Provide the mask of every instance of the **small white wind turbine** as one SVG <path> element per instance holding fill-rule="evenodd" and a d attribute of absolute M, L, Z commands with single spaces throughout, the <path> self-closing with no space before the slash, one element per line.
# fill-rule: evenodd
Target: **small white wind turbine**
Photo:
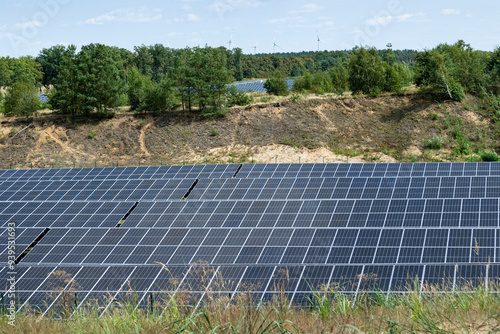
<path fill-rule="evenodd" d="M 277 43 L 276 45 L 276 41 L 274 39 L 273 46 L 273 53 L 275 53 L 276 47 L 280 48 L 281 50 L 281 48 Z"/>
<path fill-rule="evenodd" d="M 319 33 L 317 28 L 316 30 L 317 34 L 317 43 L 318 53 L 320 50 L 320 43 L 326 43 L 326 44 L 328 43 L 320 39 Z"/>
<path fill-rule="evenodd" d="M 257 41 L 255 45 L 256 46 L 251 47 L 254 49 L 254 54 L 258 53 L 257 52 L 257 47 L 259 43 L 259 41 Z"/>
<path fill-rule="evenodd" d="M 232 41 L 234 33 L 234 29 L 231 34 L 231 35 L 230 39 L 228 43 L 229 47 L 229 50 L 232 50 Z"/>

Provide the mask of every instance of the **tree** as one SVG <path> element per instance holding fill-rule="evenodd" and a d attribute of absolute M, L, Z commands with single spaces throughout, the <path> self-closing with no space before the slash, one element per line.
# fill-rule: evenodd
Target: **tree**
<path fill-rule="evenodd" d="M 153 82 L 146 90 L 146 96 L 144 110 L 156 112 L 161 112 L 174 110 L 178 104 L 174 81 L 167 76 L 164 76 L 160 83 Z"/>
<path fill-rule="evenodd" d="M 313 76 L 309 70 L 305 70 L 302 78 L 298 78 L 294 80 L 293 89 L 293 91 L 300 92 L 306 90 L 304 91 L 309 91 L 312 89 L 313 83 Z"/>
<path fill-rule="evenodd" d="M 120 75 L 116 58 L 116 50 L 107 46 L 100 44 L 92 44 L 82 47 L 81 51 L 75 55 L 74 52 L 65 56 L 60 68 L 58 77 L 55 84 L 55 90 L 50 96 L 50 101 L 53 107 L 57 110 L 64 113 L 70 113 L 74 115 L 79 112 L 87 114 L 95 110 L 99 112 L 106 112 L 107 109 L 118 105 L 120 100 L 120 94 L 124 89 L 124 82 Z"/>
<path fill-rule="evenodd" d="M 127 92 L 129 100 L 132 110 L 140 110 L 138 111 L 146 110 L 146 101 L 148 94 L 148 92 L 152 90 L 153 80 L 140 72 L 135 66 L 130 69 L 129 74 L 129 83 Z"/>
<path fill-rule="evenodd" d="M 75 115 L 79 113 L 90 114 L 94 109 L 95 102 L 91 94 L 91 89 L 89 83 L 89 73 L 88 69 L 82 61 L 83 55 L 77 55 L 73 50 L 73 53 L 65 55 L 61 64 L 58 76 L 53 89 L 49 95 L 49 100 L 53 108 L 57 111 L 67 114 Z"/>
<path fill-rule="evenodd" d="M 33 85 L 27 82 L 21 81 L 16 81 L 8 88 L 6 93 L 4 105 L 4 112 L 5 116 L 30 116 L 36 111 L 38 107 L 37 88 Z"/>
<path fill-rule="evenodd" d="M 236 48 L 232 50 L 232 55 L 233 61 L 232 61 L 234 69 L 233 68 L 234 77 L 236 81 L 240 81 L 244 78 L 243 74 L 242 61 L 242 51 L 240 48 Z"/>
<path fill-rule="evenodd" d="M 433 90 L 437 93 L 447 96 L 452 99 L 459 101 L 463 99 L 465 94 L 462 86 L 458 82 L 454 80 L 453 75 L 449 73 L 445 63 L 445 56 L 435 50 L 427 50 L 418 54 L 416 58 L 416 63 L 414 69 L 414 76 L 416 85 L 420 87 L 427 87 Z"/>
<path fill-rule="evenodd" d="M 182 56 L 175 77 L 177 84 L 178 90 L 181 94 L 183 103 L 187 102 L 190 111 L 192 105 L 197 104 L 200 112 L 205 116 L 215 115 L 219 115 L 223 109 L 226 99 L 225 94 L 228 90 L 227 84 L 233 80 L 227 66 L 227 56 L 225 48 L 216 48 L 207 47 L 203 48 L 195 48 L 191 50 L 188 49 Z"/>
<path fill-rule="evenodd" d="M 402 91 L 403 88 L 409 86 L 411 82 L 411 78 L 412 76 L 410 68 L 405 64 L 401 64 L 395 63 L 392 65 L 386 64 L 386 82 L 384 90 L 390 92 L 394 92 L 398 93 Z"/>
<path fill-rule="evenodd" d="M 12 81 L 13 72 L 11 63 L 14 62 L 14 59 L 7 57 L 1 57 L 0 60 L 0 87 L 5 87 L 11 85 Z"/>
<path fill-rule="evenodd" d="M 116 55 L 113 49 L 107 46 L 100 44 L 91 44 L 83 47 L 80 53 L 82 61 L 88 71 L 91 89 L 91 95 L 95 100 L 95 107 L 98 112 L 105 112 L 107 108 L 114 107 L 119 104 L 120 96 L 124 89 L 124 83 L 120 77 Z"/>
<path fill-rule="evenodd" d="M 57 45 L 49 48 L 44 48 L 39 54 L 36 59 L 36 60 L 40 65 L 43 71 L 43 76 L 42 83 L 47 89 L 50 86 L 55 84 L 59 73 L 59 68 L 62 63 L 65 56 L 70 55 L 74 53 L 76 49 L 76 45 L 71 45 L 67 47 L 61 45 Z"/>
<path fill-rule="evenodd" d="M 355 47 L 352 51 L 349 62 L 349 85 L 353 93 L 378 94 L 384 90 L 385 82 L 385 67 L 383 62 L 375 48 L 366 49 L 362 47 Z"/>
<path fill-rule="evenodd" d="M 342 62 L 336 65 L 335 67 L 331 68 L 329 72 L 335 93 L 342 95 L 345 91 L 349 90 L 349 74 L 346 63 Z"/>
<path fill-rule="evenodd" d="M 489 74 L 489 84 L 491 88 L 490 89 L 494 91 L 496 94 L 500 94 L 500 47 L 497 47 L 492 54 L 488 62 L 487 67 Z"/>
<path fill-rule="evenodd" d="M 269 94 L 277 95 L 280 96 L 284 96 L 288 95 L 289 91 L 287 82 L 286 77 L 281 71 L 277 70 L 275 70 L 273 74 L 270 78 L 268 78 L 264 84 L 264 87 Z"/>

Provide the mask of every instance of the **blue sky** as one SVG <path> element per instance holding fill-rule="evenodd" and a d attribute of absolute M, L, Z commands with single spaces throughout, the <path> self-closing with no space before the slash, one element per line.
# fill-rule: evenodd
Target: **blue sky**
<path fill-rule="evenodd" d="M 387 43 L 391 43 L 395 49 L 422 49 L 431 48 L 442 42 L 453 43 L 462 38 L 476 49 L 492 50 L 500 44 L 499 1 L 446 0 L 442 1 L 376 0 L 343 1 L 313 0 L 309 1 L 289 0 L 145 0 L 141 1 L 123 0 L 119 1 L 89 0 L 22 0 L 16 1 L 0 0 L 0 56 L 36 55 L 43 48 L 58 44 L 75 44 L 79 46 L 91 43 L 103 43 L 133 50 L 134 46 L 160 43 L 176 48 L 190 47 L 201 45 L 229 47 L 228 41 L 232 39 L 232 46 L 242 48 L 244 53 L 253 53 L 255 45 L 258 52 L 273 52 L 273 42 L 278 45 L 276 52 L 317 50 L 317 34 L 319 34 L 321 50 L 344 50 L 360 44 L 384 48 Z"/>

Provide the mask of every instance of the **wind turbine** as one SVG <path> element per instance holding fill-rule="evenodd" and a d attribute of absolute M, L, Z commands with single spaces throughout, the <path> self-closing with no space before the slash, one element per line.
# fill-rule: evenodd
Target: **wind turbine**
<path fill-rule="evenodd" d="M 322 42 L 324 43 L 328 43 L 324 41 L 323 41 L 320 39 L 318 29 L 316 29 L 317 35 L 318 51 L 319 53 L 320 49 L 320 43 Z"/>
<path fill-rule="evenodd" d="M 274 39 L 273 46 L 273 53 L 275 53 L 275 51 L 276 47 L 281 48 L 279 45 L 277 45 L 275 40 Z"/>
<path fill-rule="evenodd" d="M 254 54 L 258 53 L 257 52 L 257 47 L 259 43 L 259 41 L 256 42 L 258 43 L 254 44 L 256 45 L 252 47 L 254 50 Z"/>
<path fill-rule="evenodd" d="M 229 46 L 229 50 L 232 50 L 232 40 L 234 33 L 234 29 L 231 34 L 231 36 L 229 42 L 228 41 Z"/>
<path fill-rule="evenodd" d="M 320 43 L 321 41 L 319 35 L 318 29 L 316 29 L 317 35 L 317 40 L 318 46 L 317 50 L 319 53 L 320 47 Z"/>

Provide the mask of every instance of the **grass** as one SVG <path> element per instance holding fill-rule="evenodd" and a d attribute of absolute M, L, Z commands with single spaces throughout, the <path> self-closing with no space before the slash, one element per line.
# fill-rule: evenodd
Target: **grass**
<path fill-rule="evenodd" d="M 153 299 L 147 296 L 137 305 L 141 297 L 130 284 L 117 299 L 110 294 L 97 299 L 84 301 L 75 312 L 74 294 L 81 286 L 66 273 L 58 270 L 51 278 L 53 294 L 48 294 L 47 301 L 54 304 L 50 312 L 42 316 L 33 309 L 24 308 L 16 315 L 16 327 L 9 326 L 7 317 L 0 317 L 0 331 L 12 333 L 491 333 L 500 331 L 500 296 L 490 291 L 500 291 L 498 282 L 490 281 L 487 287 L 483 282 L 476 285 L 459 279 L 452 290 L 449 285 L 451 281 L 444 280 L 441 284 L 421 284 L 418 279 L 411 281 L 404 292 L 399 294 L 384 293 L 375 289 L 377 277 L 372 275 L 360 277 L 361 284 L 356 299 L 353 295 L 344 292 L 346 287 L 336 283 L 320 286 L 309 295 L 304 297 L 301 305 L 291 304 L 285 291 L 290 279 L 287 269 L 278 271 L 269 289 L 275 293 L 264 302 L 259 302 L 262 289 L 258 282 L 243 284 L 237 293 L 232 294 L 217 292 L 234 290 L 234 282 L 224 279 L 218 269 L 204 264 L 195 264 L 183 284 L 172 277 L 166 289 L 174 292 L 157 293 Z"/>
<path fill-rule="evenodd" d="M 444 140 L 442 137 L 435 134 L 434 134 L 433 138 L 425 140 L 425 145 L 430 148 L 433 149 L 441 149 L 443 146 Z"/>

